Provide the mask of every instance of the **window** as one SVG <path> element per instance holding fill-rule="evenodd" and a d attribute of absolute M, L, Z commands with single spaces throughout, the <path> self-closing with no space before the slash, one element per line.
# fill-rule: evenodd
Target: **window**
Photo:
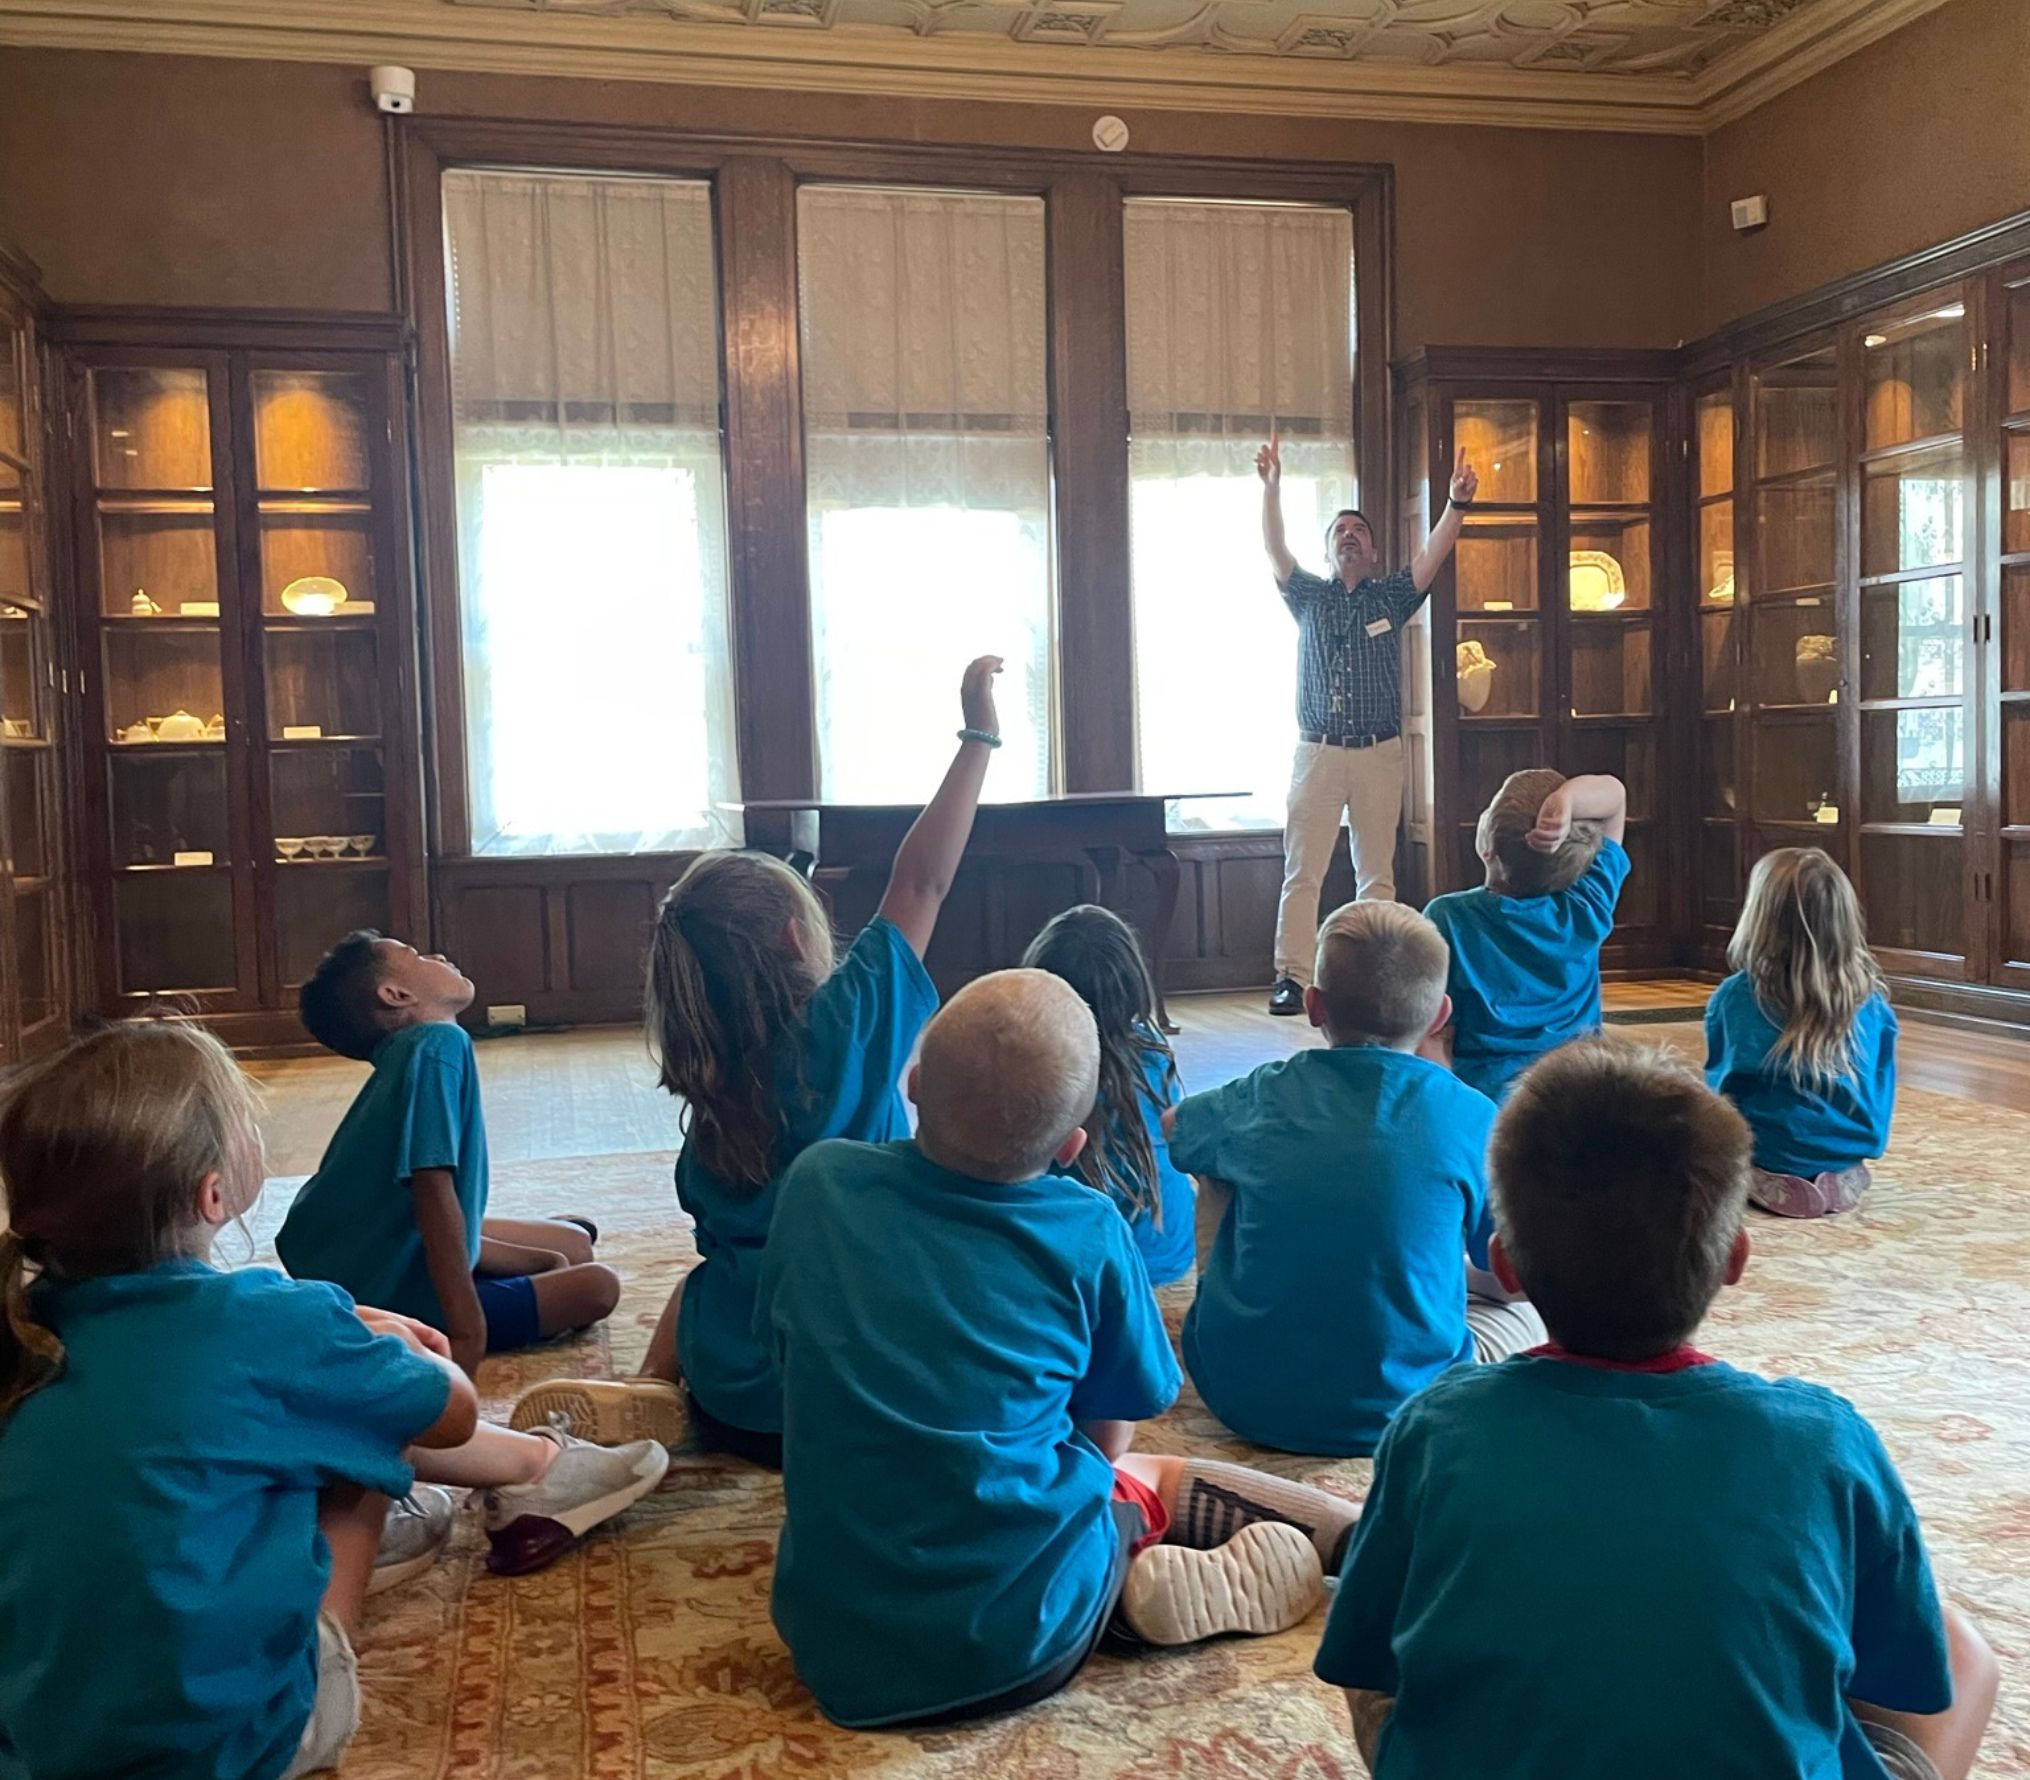
<path fill-rule="evenodd" d="M 719 332 L 709 187 L 694 181 L 457 170 L 444 180 L 472 845 L 479 854 L 664 851 L 736 839 L 723 807 L 737 796 L 727 604 L 719 402 Z"/>
<path fill-rule="evenodd" d="M 993 652 L 1007 662 L 997 693 L 1005 745 L 986 784 L 988 797 L 1017 800 L 1048 795 L 1051 785 L 1052 577 L 1043 202 L 976 193 L 810 185 L 799 192 L 798 226 L 816 728 L 822 796 L 840 802 L 922 802 L 936 785 L 958 720 L 958 678 L 968 659 Z"/>
<path fill-rule="evenodd" d="M 1357 500 L 1353 422 L 1352 216 L 1347 210 L 1295 205 L 1131 199 L 1125 209 L 1132 579 L 1140 782 L 1145 791 L 1245 794 L 1172 807 L 1173 827 L 1281 826 L 1295 740 L 1296 630 L 1275 591 L 1261 542 L 1261 492 L 1252 459 L 1274 423 L 1282 435 L 1284 516 L 1290 544 L 1301 560 L 1317 561 L 1331 516 Z"/>

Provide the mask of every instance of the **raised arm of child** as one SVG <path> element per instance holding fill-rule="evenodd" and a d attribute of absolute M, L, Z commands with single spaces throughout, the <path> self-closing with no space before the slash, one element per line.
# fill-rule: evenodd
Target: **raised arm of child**
<path fill-rule="evenodd" d="M 1555 852 L 1569 837 L 1573 823 L 1579 821 L 1598 821 L 1605 836 L 1618 844 L 1624 840 L 1627 811 L 1627 793 L 1623 782 L 1611 775 L 1582 775 L 1568 779 L 1547 797 L 1540 808 L 1536 824 L 1527 837 L 1530 846 L 1542 852 Z"/>
<path fill-rule="evenodd" d="M 968 732 L 935 795 L 916 820 L 900 844 L 879 913 L 902 933 L 919 958 L 925 953 L 970 835 L 991 752 L 1000 737 L 992 680 L 1004 667 L 1001 657 L 986 656 L 973 661 L 965 672 L 961 693 L 964 728 Z M 977 736 L 993 736 L 994 742 L 978 740 Z"/>
<path fill-rule="evenodd" d="M 469 1376 L 474 1374 L 486 1348 L 486 1324 L 474 1283 L 464 1212 L 458 1199 L 453 1171 L 442 1168 L 418 1169 L 410 1180 L 418 1231 L 422 1241 L 427 1269 L 444 1313 L 451 1358 Z"/>

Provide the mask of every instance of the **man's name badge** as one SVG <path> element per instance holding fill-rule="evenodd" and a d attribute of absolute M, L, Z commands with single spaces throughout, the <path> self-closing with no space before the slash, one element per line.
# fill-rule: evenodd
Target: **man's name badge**
<path fill-rule="evenodd" d="M 1364 626 L 1366 633 L 1369 637 L 1378 637 L 1389 632 L 1392 627 L 1391 621 L 1384 616 Z"/>

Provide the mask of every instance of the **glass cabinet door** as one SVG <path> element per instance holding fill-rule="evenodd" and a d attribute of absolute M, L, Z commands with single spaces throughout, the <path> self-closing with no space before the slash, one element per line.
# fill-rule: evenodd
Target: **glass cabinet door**
<path fill-rule="evenodd" d="M 1658 415 L 1649 397 L 1574 397 L 1563 403 L 1565 572 L 1562 598 L 1567 720 L 1556 763 L 1566 774 L 1609 773 L 1624 780 L 1629 794 L 1628 849 L 1633 867 L 1618 910 L 1619 927 L 1654 927 L 1660 918 L 1654 732 L 1652 463 Z"/>
<path fill-rule="evenodd" d="M 2030 971 L 2030 263 L 2013 268 L 1998 279 L 1999 302 L 1991 306 L 2000 389 L 2000 555 L 1998 608 L 1994 621 L 1999 671 L 2000 837 L 2001 974 L 2022 988 Z"/>
<path fill-rule="evenodd" d="M 235 991 L 241 976 L 234 936 L 233 866 L 228 788 L 225 661 L 214 435 L 215 376 L 203 365 L 101 364 L 86 372 L 92 519 L 96 545 L 99 669 L 96 705 L 105 733 L 110 862 L 114 876 L 113 990 L 120 995 Z"/>
<path fill-rule="evenodd" d="M 1710 930 L 1708 944 L 1719 943 L 1719 933 L 1731 929 L 1738 914 L 1741 884 L 1735 737 L 1739 676 L 1735 558 L 1734 450 L 1735 406 L 1730 386 L 1699 393 L 1694 402 L 1693 533 L 1697 548 L 1696 583 L 1701 655 L 1699 755 L 1698 909 L 1700 925 Z"/>
<path fill-rule="evenodd" d="M 261 579 L 259 610 L 264 687 L 267 829 L 262 874 L 272 873 L 278 983 L 285 992 L 302 983 L 330 944 L 354 927 L 389 927 L 389 881 L 375 513 L 375 429 L 385 429 L 375 374 L 363 370 L 258 366 L 248 373 Z"/>
<path fill-rule="evenodd" d="M 1475 850 L 1475 819 L 1509 773 L 1542 764 L 1547 665 L 1542 570 L 1551 470 L 1543 443 L 1544 403 L 1532 397 L 1461 399 L 1450 404 L 1453 439 L 1480 476 L 1475 505 L 1466 519 L 1453 558 L 1455 686 L 1459 706 L 1457 784 L 1452 804 L 1454 861 L 1448 887 L 1478 885 L 1484 875 Z"/>
<path fill-rule="evenodd" d="M 1918 308 L 1871 323 L 1862 340 L 1863 423 L 1859 457 L 1858 650 L 1859 759 L 1856 876 L 1875 945 L 1944 961 L 1967 954 L 1964 815 L 1973 724 L 1970 614 L 1967 569 L 1969 483 L 1963 432 L 1968 346 L 1964 300 L 1951 292 L 1928 296 Z M 1899 968 L 1923 969 L 1917 960 L 1898 960 Z"/>
<path fill-rule="evenodd" d="M 23 1039 L 62 1015 L 55 912 L 59 863 L 49 608 L 44 563 L 33 544 L 41 506 L 29 398 L 32 344 L 26 320 L 0 305 L 0 821 L 8 914 L 6 975 L 12 1014 L 0 1024 L 0 1043 L 17 1056 Z"/>
<path fill-rule="evenodd" d="M 1835 589 L 1841 452 L 1835 347 L 1828 346 L 1757 371 L 1751 379 L 1753 558 L 1744 579 L 1736 562 L 1737 706 L 1746 711 L 1744 813 L 1751 824 L 1750 856 L 1784 845 L 1818 845 L 1844 860 L 1842 812 L 1838 800 L 1837 708 L 1841 681 Z"/>

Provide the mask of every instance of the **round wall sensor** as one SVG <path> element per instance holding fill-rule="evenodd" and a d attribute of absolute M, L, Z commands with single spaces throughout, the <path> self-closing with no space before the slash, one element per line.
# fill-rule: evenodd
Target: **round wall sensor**
<path fill-rule="evenodd" d="M 1092 135 L 1096 147 L 1106 153 L 1119 153 L 1127 147 L 1130 136 L 1129 127 L 1120 117 L 1107 115 L 1098 119 L 1094 125 Z"/>

